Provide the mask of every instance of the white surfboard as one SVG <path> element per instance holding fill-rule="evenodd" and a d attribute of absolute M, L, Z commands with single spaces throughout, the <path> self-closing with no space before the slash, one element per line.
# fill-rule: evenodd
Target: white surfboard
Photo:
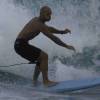
<path fill-rule="evenodd" d="M 85 79 L 73 80 L 69 80 L 60 82 L 57 84 L 53 86 L 47 87 L 38 87 L 37 90 L 50 92 L 55 93 L 53 92 L 58 93 L 69 92 L 78 90 L 91 88 L 96 86 L 100 86 L 100 78 L 87 78 L 89 79 Z"/>
<path fill-rule="evenodd" d="M 9 79 L 9 83 L 13 83 L 11 84 L 16 83 L 17 85 L 21 85 L 21 88 L 26 88 L 30 89 L 34 91 L 34 90 L 46 92 L 57 93 L 69 92 L 79 90 L 86 89 L 98 86 L 100 86 L 100 79 L 99 77 L 95 78 L 80 79 L 78 80 L 69 80 L 58 82 L 59 83 L 53 86 L 48 87 L 44 87 L 43 84 L 44 83 L 39 83 L 38 86 L 35 87 L 34 85 L 33 87 L 32 80 L 16 75 L 11 73 L 0 71 L 0 81 L 6 83 L 8 83 L 7 79 L 8 81 Z"/>

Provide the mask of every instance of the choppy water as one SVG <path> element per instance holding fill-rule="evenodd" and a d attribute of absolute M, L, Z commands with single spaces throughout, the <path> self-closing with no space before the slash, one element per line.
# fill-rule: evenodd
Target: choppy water
<path fill-rule="evenodd" d="M 49 22 L 47 24 L 55 27 L 61 29 L 67 28 L 71 29 L 72 33 L 70 36 L 70 34 L 64 35 L 56 35 L 63 41 L 68 44 L 74 45 L 77 51 L 77 53 L 76 54 L 70 51 L 58 46 L 45 37 L 41 34 L 34 40 L 30 41 L 33 44 L 39 47 L 43 50 L 48 53 L 49 57 L 49 77 L 53 80 L 59 81 L 71 79 L 79 79 L 89 77 L 95 77 L 100 75 L 100 34 L 99 30 L 100 24 L 100 0 L 27 0 L 2 0 L 4 1 L 0 1 L 0 66 L 3 66 L 13 64 L 15 63 L 28 62 L 24 59 L 23 59 L 14 52 L 13 48 L 13 44 L 16 37 L 18 33 L 22 28 L 32 17 L 37 16 L 38 16 L 40 7 L 44 5 L 47 5 L 51 7 L 53 11 L 52 20 Z M 0 80 L 0 99 L 3 100 L 57 100 L 99 100 L 100 96 L 96 93 L 89 95 L 88 92 L 93 91 L 100 92 L 98 87 L 91 89 L 87 90 L 87 91 L 77 94 L 65 94 L 57 95 L 59 94 L 42 93 L 25 88 L 25 87 L 20 90 L 20 86 L 22 81 L 16 78 L 12 78 L 12 80 L 11 81 L 11 76 L 13 76 L 13 73 L 10 77 L 8 73 L 4 79 L 4 74 L 2 75 L 0 74 L 2 78 Z M 9 67 L 5 67 L 7 68 L 0 67 L 0 70 L 4 70 L 5 73 L 5 71 L 14 73 L 18 75 L 23 76 L 29 79 L 31 79 L 33 74 L 34 66 L 36 65 L 20 65 L 22 66 Z M 87 94 L 83 94 L 82 93 L 83 93 L 87 92 Z M 14 81 L 14 84 L 12 84 L 12 81 Z M 7 77 L 7 82 L 5 81 L 6 79 Z M 41 81 L 41 77 L 40 75 L 40 79 Z M 25 85 L 27 84 L 22 84 Z"/>
<path fill-rule="evenodd" d="M 24 78 L 20 76 L 16 75 L 6 72 L 0 71 L 0 99 L 3 100 L 99 100 L 100 96 L 100 86 L 93 88 L 77 91 L 64 93 L 59 93 L 61 94 L 56 93 L 42 92 L 37 90 L 35 86 L 34 88 L 31 82 L 32 82 L 32 81 L 26 78 Z"/>

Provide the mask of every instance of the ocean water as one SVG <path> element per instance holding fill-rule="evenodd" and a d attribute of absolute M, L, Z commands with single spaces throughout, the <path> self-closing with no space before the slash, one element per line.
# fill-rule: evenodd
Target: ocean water
<path fill-rule="evenodd" d="M 100 95 L 100 88 L 98 87 L 93 88 L 82 91 L 79 91 L 75 93 L 68 94 L 53 94 L 36 91 L 35 90 L 34 92 L 32 87 L 30 87 L 31 81 L 27 81 L 31 79 L 32 79 L 34 68 L 35 65 L 30 64 L 32 65 L 27 64 L 9 67 L 12 64 L 21 63 L 25 62 L 26 64 L 28 61 L 22 58 L 15 53 L 13 46 L 15 40 L 18 34 L 23 27 L 32 17 L 37 16 L 39 15 L 39 11 L 40 7 L 46 5 L 50 6 L 53 12 L 52 16 L 52 20 L 49 22 L 47 24 L 55 27 L 59 29 L 63 29 L 68 28 L 71 30 L 72 34 L 59 35 L 56 35 L 63 41 L 68 44 L 73 45 L 76 49 L 77 52 L 75 53 L 71 51 L 61 47 L 55 44 L 50 40 L 44 36 L 43 35 L 42 33 L 33 40 L 30 43 L 39 47 L 43 50 L 48 53 L 49 57 L 49 78 L 56 81 L 79 79 L 90 77 L 98 77 L 100 74 L 100 34 L 99 30 L 100 24 L 100 0 L 27 0 L 4 0 L 0 2 L 0 56 L 0 100 L 99 100 L 100 98 L 99 93 Z M 41 74 L 38 80 L 42 80 Z M 23 79 L 23 77 L 27 78 L 28 79 Z M 8 67 L 1 67 L 3 66 L 8 66 Z M 12 73 L 14 74 L 9 74 Z M 18 75 L 20 76 L 15 76 Z"/>

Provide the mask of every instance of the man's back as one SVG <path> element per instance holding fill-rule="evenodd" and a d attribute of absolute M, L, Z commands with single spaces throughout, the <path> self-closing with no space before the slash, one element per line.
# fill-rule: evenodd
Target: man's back
<path fill-rule="evenodd" d="M 17 38 L 22 38 L 26 40 L 31 40 L 32 39 L 40 33 L 39 28 L 40 24 L 38 23 L 40 23 L 38 18 L 36 17 L 34 18 L 27 23 L 24 27 L 19 34 Z"/>

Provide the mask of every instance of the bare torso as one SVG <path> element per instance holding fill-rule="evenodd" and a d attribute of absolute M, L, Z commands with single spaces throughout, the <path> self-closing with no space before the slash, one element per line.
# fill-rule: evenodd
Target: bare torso
<path fill-rule="evenodd" d="M 19 34 L 17 38 L 19 38 L 27 40 L 27 41 L 32 39 L 37 36 L 40 32 L 39 27 L 40 27 L 40 23 L 41 23 L 37 17 L 34 18 L 27 23 L 24 27 Z"/>
<path fill-rule="evenodd" d="M 41 32 L 46 36 L 56 43 L 57 44 L 68 49 L 71 49 L 75 51 L 74 47 L 69 45 L 67 45 L 63 42 L 57 37 L 54 35 L 53 34 L 53 33 L 57 34 L 55 33 L 59 34 L 63 34 L 61 33 L 65 34 L 71 31 L 67 29 L 63 31 L 64 30 L 59 30 L 52 27 L 46 25 L 44 20 L 39 19 L 39 17 L 36 17 L 34 18 L 27 23 L 19 34 L 17 38 L 18 39 L 26 39 L 24 40 L 28 41 L 34 38 L 38 35 L 39 35 L 40 31 Z"/>

